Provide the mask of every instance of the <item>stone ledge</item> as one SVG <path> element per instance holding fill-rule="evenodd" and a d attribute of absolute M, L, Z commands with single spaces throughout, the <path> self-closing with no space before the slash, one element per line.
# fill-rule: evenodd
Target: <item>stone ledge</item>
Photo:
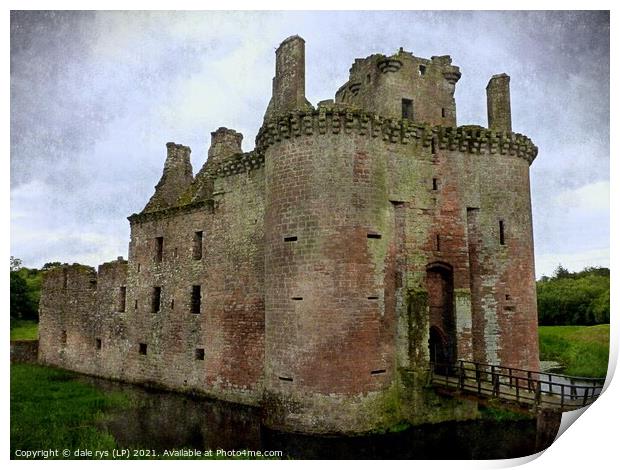
<path fill-rule="evenodd" d="M 208 199 L 202 200 L 183 205 L 175 206 L 157 211 L 149 212 L 135 213 L 126 218 L 132 223 L 140 223 L 148 221 L 156 220 L 161 218 L 174 216 L 182 213 L 191 212 L 195 210 L 200 209 L 206 206 L 209 210 L 213 209 L 213 199 Z"/>

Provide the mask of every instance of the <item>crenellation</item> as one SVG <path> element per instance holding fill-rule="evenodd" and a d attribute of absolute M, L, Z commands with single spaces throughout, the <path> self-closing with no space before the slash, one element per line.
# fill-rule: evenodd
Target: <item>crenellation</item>
<path fill-rule="evenodd" d="M 406 119 L 391 119 L 353 109 L 339 110 L 322 107 L 313 112 L 280 116 L 277 121 L 266 122 L 257 135 L 256 143 L 257 151 L 263 153 L 267 147 L 281 141 L 300 136 L 302 127 L 305 135 L 325 135 L 327 127 L 326 122 L 331 122 L 331 132 L 337 134 L 341 132 L 349 133 L 355 130 L 361 135 L 367 135 L 374 138 L 381 135 L 382 139 L 393 143 L 421 145 L 425 148 L 431 146 L 433 136 L 438 137 L 441 148 L 459 149 L 460 151 L 480 154 L 486 151 L 492 154 L 510 155 L 521 157 L 531 164 L 539 151 L 528 137 L 517 133 L 490 130 L 479 126 L 461 126 L 457 128 L 438 126 L 431 127 L 423 124 L 412 123 Z M 372 126 L 371 131 L 367 133 L 368 125 Z M 300 129 L 300 117 L 303 124 Z"/>
<path fill-rule="evenodd" d="M 169 142 L 162 176 L 144 210 L 128 217 L 131 231 L 128 261 L 121 258 L 94 268 L 64 265 L 46 274 L 41 295 L 40 361 L 76 371 L 262 407 L 265 426 L 308 433 L 356 433 L 384 429 L 403 421 L 415 423 L 476 417 L 476 403 L 446 405 L 424 387 L 434 363 L 474 360 L 538 370 L 536 315 L 529 168 L 539 151 L 528 137 L 511 131 L 508 76 L 493 76 L 488 88 L 489 126 L 457 125 L 454 89 L 462 73 L 449 56 L 417 57 L 403 49 L 390 56 L 375 54 L 353 62 L 347 82 L 338 89 L 334 100 L 322 100 L 315 109 L 305 99 L 305 41 L 294 35 L 278 46 L 272 96 L 252 151 L 243 152 L 241 133 L 223 126 L 213 131 L 206 161 L 193 178 L 189 147 Z"/>

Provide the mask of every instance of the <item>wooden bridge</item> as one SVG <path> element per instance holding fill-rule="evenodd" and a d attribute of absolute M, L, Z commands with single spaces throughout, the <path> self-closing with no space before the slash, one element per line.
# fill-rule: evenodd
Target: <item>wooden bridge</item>
<path fill-rule="evenodd" d="M 586 406 L 594 402 L 602 392 L 605 378 L 574 377 L 560 374 L 538 372 L 515 368 L 459 360 L 456 364 L 431 364 L 429 381 L 431 385 L 452 393 L 472 394 L 483 399 L 497 399 L 521 406 L 537 409 L 550 408 L 561 412 L 573 410 Z"/>

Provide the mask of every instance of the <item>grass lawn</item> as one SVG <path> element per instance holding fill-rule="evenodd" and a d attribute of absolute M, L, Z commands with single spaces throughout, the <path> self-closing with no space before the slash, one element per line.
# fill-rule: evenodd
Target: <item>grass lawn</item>
<path fill-rule="evenodd" d="M 565 367 L 564 372 L 568 375 L 591 377 L 606 377 L 609 354 L 609 324 L 590 326 L 539 326 L 540 360 L 546 360 L 557 361 Z"/>
<path fill-rule="evenodd" d="M 34 321 L 28 320 L 17 320 L 11 319 L 10 328 L 10 340 L 34 340 L 38 339 L 38 323 Z"/>
<path fill-rule="evenodd" d="M 75 375 L 69 372 L 43 366 L 27 364 L 11 364 L 10 396 L 10 431 L 11 457 L 15 458 L 15 450 L 60 449 L 68 449 L 111 450 L 116 444 L 113 436 L 96 428 L 96 422 L 108 408 L 125 406 L 127 401 L 123 394 L 103 392 L 91 386 L 75 381 Z"/>
<path fill-rule="evenodd" d="M 122 413 L 138 405 L 135 396 L 121 392 L 102 391 L 94 386 L 78 381 L 78 375 L 71 372 L 45 366 L 28 364 L 10 364 L 10 446 L 12 459 L 25 458 L 16 456 L 15 451 L 32 451 L 48 449 L 58 449 L 59 455 L 53 458 L 63 459 L 62 451 L 67 448 L 72 453 L 79 449 L 87 449 L 93 453 L 90 457 L 72 455 L 68 458 L 96 458 L 113 459 L 113 449 L 118 449 L 114 436 L 104 431 L 97 424 L 105 419 L 107 414 L 113 411 Z M 268 457 L 242 456 L 229 457 L 219 456 L 214 451 L 212 456 L 204 455 L 198 459 L 264 459 Z M 167 457 L 161 454 L 155 457 L 130 456 L 134 459 L 151 458 L 162 459 L 193 459 L 193 457 Z M 38 455 L 37 460 L 44 458 Z"/>

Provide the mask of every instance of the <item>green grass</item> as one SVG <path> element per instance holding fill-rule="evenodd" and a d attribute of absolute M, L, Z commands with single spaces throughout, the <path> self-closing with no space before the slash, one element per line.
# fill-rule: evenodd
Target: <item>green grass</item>
<path fill-rule="evenodd" d="M 499 405 L 495 405 L 491 403 L 487 406 L 479 406 L 480 419 L 489 421 L 500 422 L 509 422 L 531 420 L 533 417 L 525 413 L 520 413 L 507 408 L 503 408 Z"/>
<path fill-rule="evenodd" d="M 113 436 L 98 429 L 96 423 L 107 409 L 125 406 L 127 401 L 123 394 L 103 392 L 92 386 L 76 381 L 76 376 L 69 372 L 42 366 L 26 364 L 12 364 L 10 389 L 11 399 L 10 409 L 11 413 L 10 427 L 11 455 L 15 459 L 15 450 L 60 449 L 112 450 L 116 444 Z"/>
<path fill-rule="evenodd" d="M 79 449 L 87 449 L 93 453 L 90 457 L 76 457 L 72 455 L 68 458 L 113 458 L 113 449 L 118 449 L 116 441 L 112 435 L 102 430 L 98 423 L 105 420 L 107 414 L 113 412 L 123 412 L 135 406 L 140 406 L 135 397 L 127 393 L 103 391 L 91 385 L 78 381 L 78 375 L 70 372 L 46 366 L 27 364 L 11 364 L 10 402 L 10 436 L 11 458 L 20 458 L 15 455 L 16 450 L 29 451 L 56 449 L 60 452 L 66 448 L 73 452 Z M 202 456 L 197 459 L 272 459 L 276 457 L 218 456 L 214 451 L 212 456 Z M 164 457 L 160 455 L 156 457 L 130 457 L 134 459 L 193 459 L 197 457 Z M 60 455 L 54 458 L 64 458 Z"/>
<path fill-rule="evenodd" d="M 609 324 L 604 325 L 586 326 L 539 326 L 540 356 L 541 360 L 557 361 L 564 366 L 564 373 L 568 375 L 591 377 L 606 377 L 609 354 Z"/>
<path fill-rule="evenodd" d="M 28 320 L 20 320 L 12 319 L 10 325 L 10 340 L 38 340 L 38 323 L 34 321 Z"/>

